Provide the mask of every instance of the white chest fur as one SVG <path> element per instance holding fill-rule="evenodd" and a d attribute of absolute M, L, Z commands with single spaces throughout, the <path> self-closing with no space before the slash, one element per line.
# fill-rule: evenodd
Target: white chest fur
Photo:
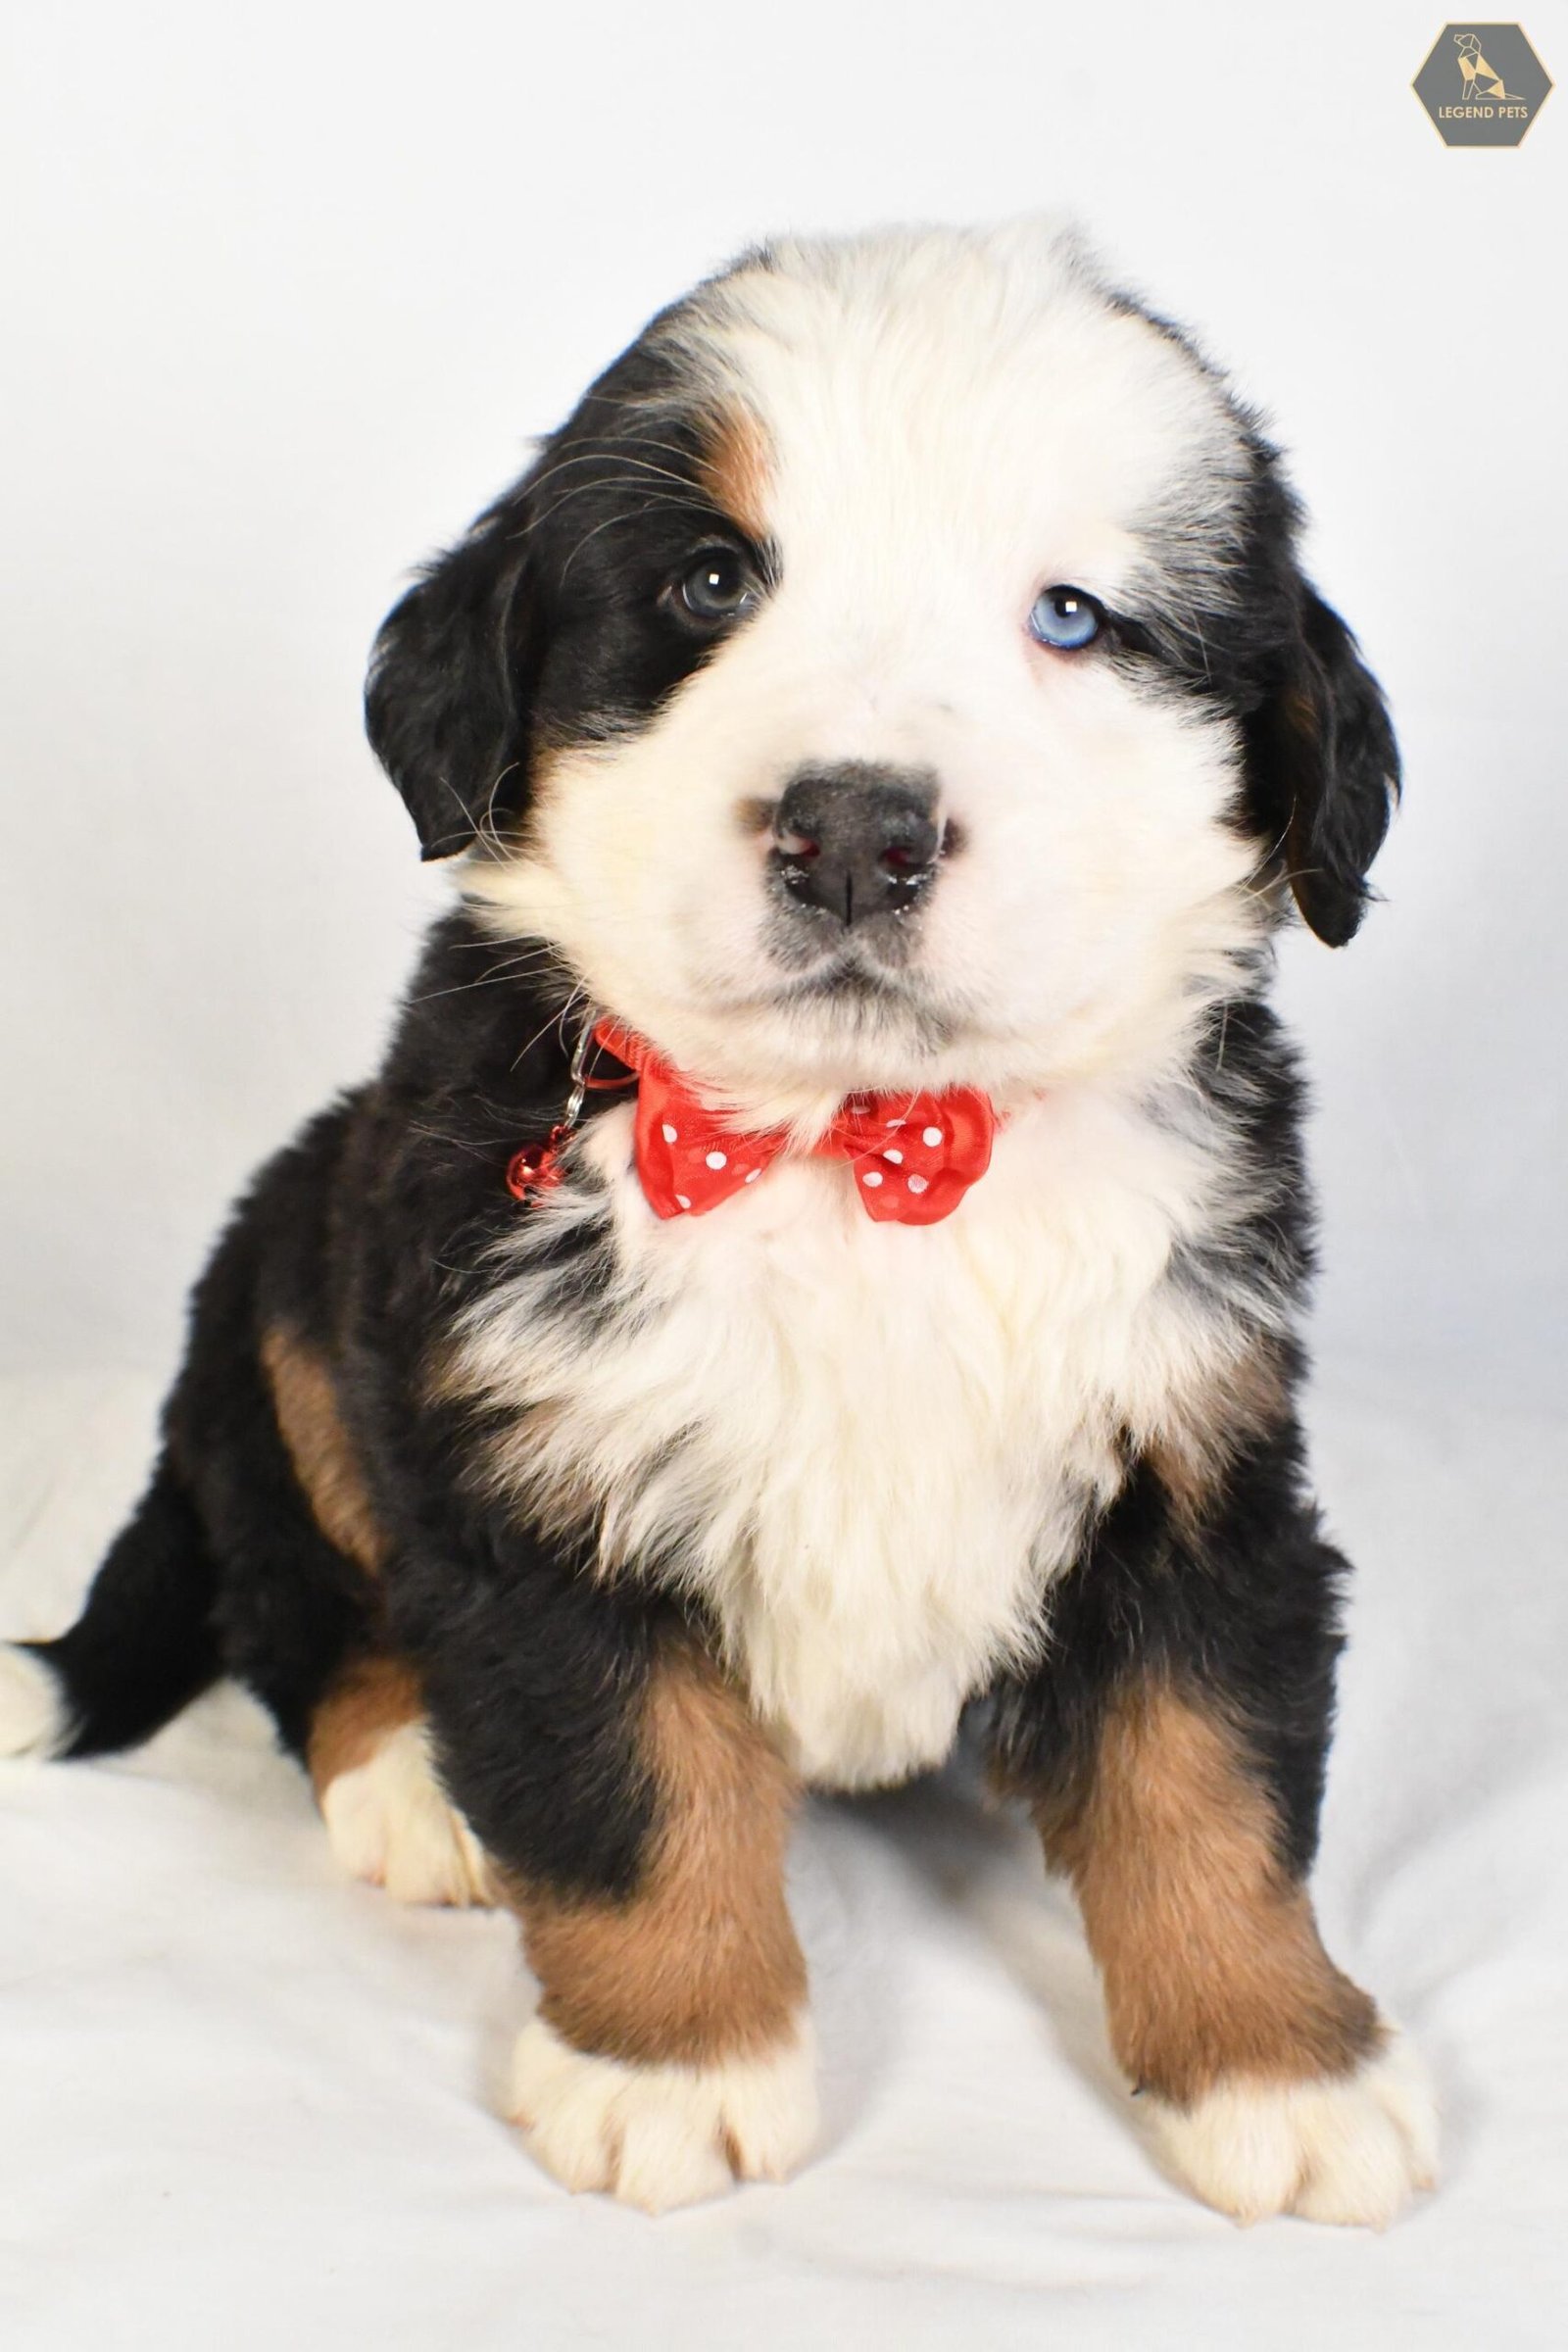
<path fill-rule="evenodd" d="M 921 1229 L 872 1223 L 841 1162 L 793 1158 L 705 1217 L 661 1223 L 648 1208 L 629 1163 L 630 1110 L 598 1120 L 588 1150 L 612 1188 L 616 1266 L 611 1314 L 593 1321 L 529 1266 L 533 1239 L 589 1204 L 568 1187 L 531 1210 L 515 1267 L 469 1323 L 460 1377 L 519 1413 L 501 1459 L 506 1480 L 546 1516 L 562 1494 L 598 1505 L 607 1572 L 656 1562 L 707 1599 L 737 1670 L 810 1780 L 839 1787 L 893 1781 L 945 1755 L 965 1699 L 1038 1647 L 1050 1579 L 1072 1560 L 1090 1508 L 1115 1487 L 1121 1432 L 1150 1438 L 1234 1346 L 1234 1335 L 1163 1281 L 1174 1244 L 1215 1216 L 1221 1156 L 1118 1105 L 1091 1098 L 1043 1102 L 1001 1131 L 992 1169 L 948 1221 Z"/>

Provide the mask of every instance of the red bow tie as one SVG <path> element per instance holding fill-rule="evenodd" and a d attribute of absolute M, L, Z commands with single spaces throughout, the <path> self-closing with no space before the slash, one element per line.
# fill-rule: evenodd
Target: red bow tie
<path fill-rule="evenodd" d="M 990 1164 L 996 1118 L 989 1099 L 978 1090 L 959 1087 L 939 1094 L 858 1095 L 847 1099 L 814 1152 L 851 1162 L 858 1197 L 874 1220 L 925 1225 L 948 1217 Z M 742 1133 L 723 1123 L 645 1041 L 609 1020 L 601 1020 L 593 1032 L 598 1043 L 639 1074 L 634 1140 L 638 1172 L 647 1200 L 661 1218 L 704 1214 L 759 1178 L 787 1146 L 785 1130 Z"/>

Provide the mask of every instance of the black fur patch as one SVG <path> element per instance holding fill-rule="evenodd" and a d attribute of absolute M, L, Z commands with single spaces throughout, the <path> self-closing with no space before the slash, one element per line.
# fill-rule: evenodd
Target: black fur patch
<path fill-rule="evenodd" d="M 1231 710 L 1243 729 L 1248 792 L 1239 819 L 1260 843 L 1265 870 L 1287 882 L 1307 924 L 1329 946 L 1345 945 L 1357 929 L 1368 895 L 1366 879 L 1398 798 L 1401 766 L 1384 697 L 1348 627 L 1301 574 L 1298 552 L 1303 513 L 1258 417 L 1226 390 L 1222 376 L 1184 330 L 1124 294 L 1115 307 L 1144 320 L 1178 346 L 1225 397 L 1239 432 L 1245 466 L 1239 513 L 1218 570 L 1209 529 L 1189 517 L 1151 524 L 1150 595 L 1124 617 L 1123 648 L 1189 692 Z"/>
<path fill-rule="evenodd" d="M 662 315 L 599 379 L 527 474 L 476 521 L 459 546 L 432 564 L 381 627 L 365 698 L 369 740 L 415 816 L 424 858 L 441 858 L 513 831 L 524 811 L 540 760 L 553 750 L 623 731 L 648 719 L 728 632 L 691 616 L 675 594 L 681 575 L 709 549 L 732 550 L 762 582 L 770 560 L 717 505 L 706 482 L 714 428 L 686 382 L 680 361 L 661 334 L 676 314 Z"/>

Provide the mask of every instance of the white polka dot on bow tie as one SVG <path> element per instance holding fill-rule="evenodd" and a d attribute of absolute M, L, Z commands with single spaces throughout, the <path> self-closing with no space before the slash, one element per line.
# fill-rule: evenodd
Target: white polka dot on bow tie
<path fill-rule="evenodd" d="M 907 1123 L 903 1116 L 887 1119 L 886 1126 L 890 1129 L 897 1129 Z"/>
<path fill-rule="evenodd" d="M 887 1161 L 895 1165 L 902 1165 L 903 1159 L 903 1152 L 896 1149 L 887 1149 L 883 1154 Z"/>
<path fill-rule="evenodd" d="M 862 1177 L 862 1182 L 865 1186 L 873 1188 L 880 1186 L 883 1181 L 883 1174 L 878 1170 L 872 1169 L 865 1172 Z"/>
<path fill-rule="evenodd" d="M 923 1194 L 928 1188 L 928 1179 L 918 1174 L 911 1174 L 906 1180 L 908 1190 L 915 1194 Z"/>
<path fill-rule="evenodd" d="M 727 1154 L 718 1151 L 711 1151 L 706 1156 L 706 1165 L 711 1170 L 717 1171 L 723 1169 L 727 1163 Z"/>
<path fill-rule="evenodd" d="M 749 1185 L 759 1180 L 761 1170 L 755 1167 L 745 1175 L 744 1182 Z"/>
<path fill-rule="evenodd" d="M 667 1143 L 672 1144 L 678 1140 L 678 1131 L 675 1126 L 666 1122 L 662 1125 L 662 1133 L 663 1140 Z"/>
<path fill-rule="evenodd" d="M 677 1206 L 683 1210 L 691 1210 L 691 1200 L 687 1196 L 675 1195 Z"/>
<path fill-rule="evenodd" d="M 931 1148 L 935 1148 L 943 1142 L 943 1134 L 941 1129 L 935 1126 L 928 1126 L 923 1130 L 922 1139 L 925 1145 Z"/>

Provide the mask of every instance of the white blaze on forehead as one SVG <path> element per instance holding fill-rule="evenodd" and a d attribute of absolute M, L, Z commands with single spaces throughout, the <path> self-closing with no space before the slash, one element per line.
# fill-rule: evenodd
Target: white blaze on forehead
<path fill-rule="evenodd" d="M 864 589 L 896 587 L 906 611 L 921 579 L 946 564 L 972 571 L 994 600 L 1019 599 L 1035 586 L 1065 579 L 1112 596 L 1137 564 L 1139 527 L 1187 503 L 1196 476 L 1202 481 L 1210 527 L 1223 524 L 1226 483 L 1242 478 L 1246 461 L 1223 391 L 1175 339 L 1107 295 L 1072 235 L 1038 221 L 988 232 L 911 231 L 839 242 L 789 241 L 701 295 L 677 332 L 697 368 L 760 422 L 769 455 L 762 503 L 785 562 Z"/>

